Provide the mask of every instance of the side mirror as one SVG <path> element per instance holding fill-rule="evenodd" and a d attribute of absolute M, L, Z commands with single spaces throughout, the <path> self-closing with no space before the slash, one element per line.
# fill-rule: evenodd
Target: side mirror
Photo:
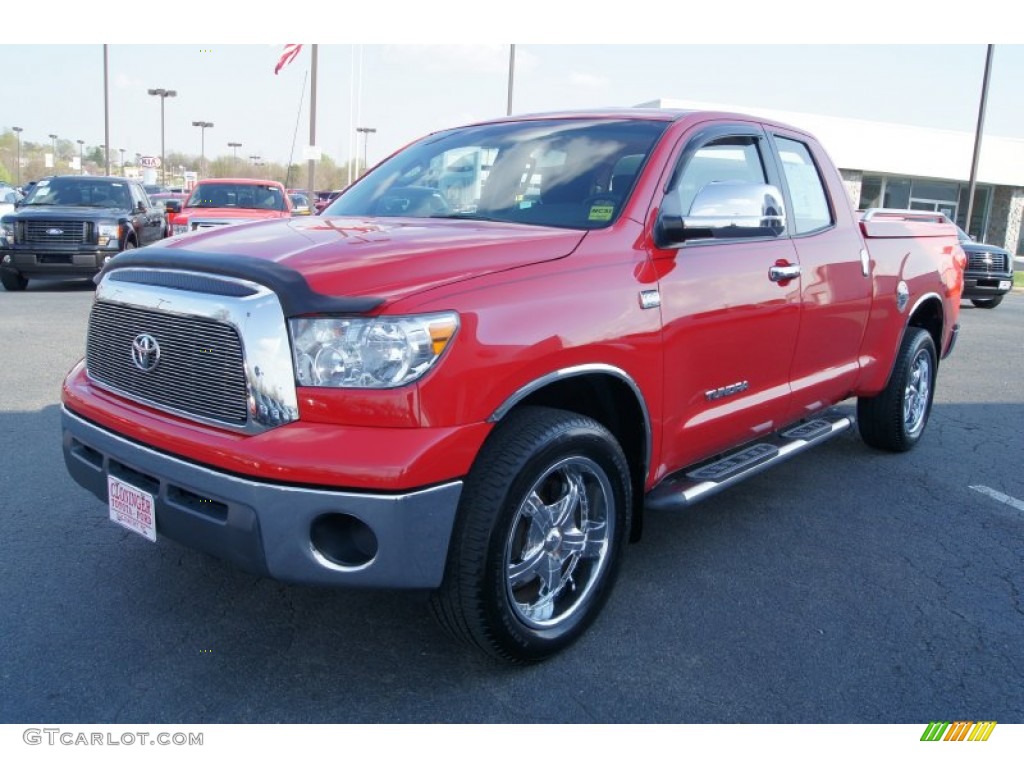
<path fill-rule="evenodd" d="M 164 206 L 165 210 L 169 213 L 180 213 L 182 206 L 181 200 L 164 200 Z"/>
<path fill-rule="evenodd" d="M 147 210 L 146 205 L 143 201 L 139 201 L 137 204 L 136 208 L 138 212 L 145 213 Z"/>
<path fill-rule="evenodd" d="M 768 184 L 734 181 L 710 182 L 699 190 L 693 200 L 689 211 L 682 215 L 672 211 L 670 203 L 665 206 L 655 225 L 655 238 L 657 246 L 666 248 L 677 247 L 688 240 L 701 239 L 738 239 L 768 237 L 777 237 L 785 232 L 786 219 L 782 194 L 778 188 Z M 666 200 L 666 204 L 677 197 L 671 194 Z"/>

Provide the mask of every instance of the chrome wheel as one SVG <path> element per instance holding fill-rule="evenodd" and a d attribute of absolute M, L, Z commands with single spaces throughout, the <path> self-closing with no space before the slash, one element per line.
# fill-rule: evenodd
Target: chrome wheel
<path fill-rule="evenodd" d="M 938 362 L 935 343 L 927 330 L 910 326 L 905 333 L 885 389 L 875 396 L 858 398 L 857 417 L 860 433 L 867 444 L 880 449 L 900 452 L 910 450 L 919 440 L 925 431 L 932 405 Z"/>
<path fill-rule="evenodd" d="M 553 626 L 569 617 L 589 599 L 592 588 L 599 580 L 605 567 L 614 530 L 614 497 L 610 480 L 598 463 L 581 456 L 573 456 L 560 461 L 545 471 L 534 484 L 516 511 L 505 549 L 505 566 L 508 597 L 513 610 L 526 625 L 539 629 Z"/>
<path fill-rule="evenodd" d="M 494 657 L 510 663 L 532 663 L 546 659 L 573 643 L 597 617 L 613 586 L 632 520 L 633 491 L 629 465 L 620 444 L 604 425 L 584 415 L 546 407 L 526 406 L 516 409 L 500 422 L 485 444 L 466 479 L 443 582 L 430 601 L 438 621 L 452 635 Z"/>
<path fill-rule="evenodd" d="M 923 427 L 931 397 L 933 376 L 931 358 L 928 352 L 923 349 L 918 352 L 911 365 L 904 394 L 904 404 L 903 408 L 904 426 L 906 433 L 911 436 L 916 435 Z"/>

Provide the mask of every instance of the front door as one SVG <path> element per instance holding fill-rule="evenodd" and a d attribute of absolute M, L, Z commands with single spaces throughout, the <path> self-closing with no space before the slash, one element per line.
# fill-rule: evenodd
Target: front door
<path fill-rule="evenodd" d="M 769 277 L 772 266 L 798 264 L 796 252 L 788 235 L 740 240 L 692 240 L 676 250 L 652 252 L 654 259 L 672 258 L 671 268 L 659 269 L 665 349 L 665 463 L 659 470 L 666 473 L 778 429 L 790 408 L 789 373 L 800 320 L 800 279 L 774 281 Z M 697 192 L 711 182 L 736 181 L 779 184 L 774 164 L 767 162 L 767 139 L 757 124 L 732 124 L 699 133 L 684 145 L 675 179 L 666 195 L 679 198 L 669 202 L 686 216 Z"/>

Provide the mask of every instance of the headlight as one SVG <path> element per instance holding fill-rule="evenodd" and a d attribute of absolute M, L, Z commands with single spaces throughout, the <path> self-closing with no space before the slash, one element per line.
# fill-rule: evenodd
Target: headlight
<path fill-rule="evenodd" d="M 119 225 L 116 223 L 100 223 L 98 226 L 98 245 L 102 247 L 110 245 L 116 247 L 118 244 L 118 240 L 120 235 L 119 230 Z"/>
<path fill-rule="evenodd" d="M 302 318 L 289 320 L 297 382 L 302 386 L 357 388 L 392 388 L 411 383 L 425 374 L 438 359 L 458 330 L 458 315 L 451 312 L 417 316 L 365 318 Z"/>
<path fill-rule="evenodd" d="M 14 223 L 0 223 L 0 240 L 2 240 L 4 245 L 13 244 L 14 240 Z"/>

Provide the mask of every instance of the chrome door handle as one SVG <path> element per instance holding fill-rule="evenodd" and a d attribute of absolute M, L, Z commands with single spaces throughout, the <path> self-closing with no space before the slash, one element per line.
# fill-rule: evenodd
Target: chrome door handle
<path fill-rule="evenodd" d="M 801 273 L 800 265 L 786 265 L 784 266 L 774 266 L 770 268 L 768 273 L 770 281 L 777 282 L 787 281 L 798 278 Z"/>

